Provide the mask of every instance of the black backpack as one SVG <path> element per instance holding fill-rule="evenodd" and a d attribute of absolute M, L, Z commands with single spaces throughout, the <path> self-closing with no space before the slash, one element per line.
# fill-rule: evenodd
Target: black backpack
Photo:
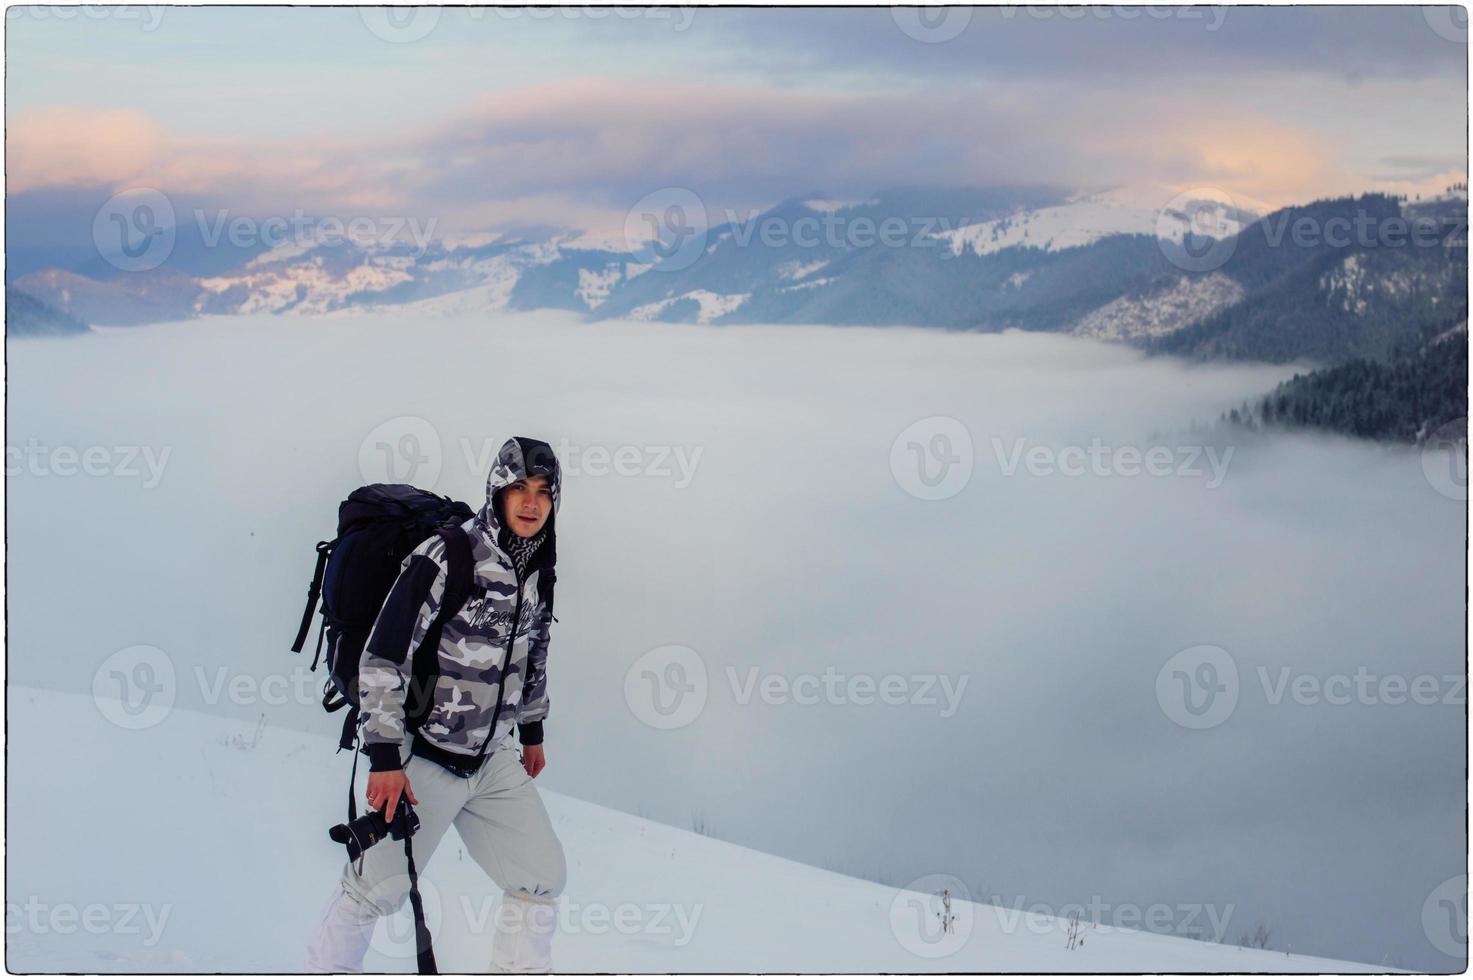
<path fill-rule="evenodd" d="M 473 556 L 469 538 L 460 524 L 475 516 L 469 505 L 404 484 L 372 484 L 355 489 L 340 505 L 336 538 L 316 544 L 317 558 L 306 607 L 291 651 L 301 653 L 320 596 L 322 619 L 312 671 L 322 658 L 324 637 L 329 678 L 324 684 L 323 707 L 331 713 L 351 704 L 343 725 L 338 751 L 355 748 L 359 710 L 357 690 L 359 660 L 376 618 L 396 580 L 405 557 L 430 536 L 437 533 L 445 541 L 449 573 L 442 604 L 422 643 L 411 653 L 411 680 L 406 697 L 406 728 L 416 729 L 430 709 L 438 666 L 438 650 L 442 627 L 478 589 L 474 584 Z M 410 837 L 404 839 L 416 933 L 418 969 L 421 974 L 437 973 L 431 937 L 424 915 Z M 353 824 L 357 815 L 354 793 L 357 753 L 348 787 L 348 821 Z"/>
<path fill-rule="evenodd" d="M 476 591 L 470 540 L 459 525 L 475 515 L 467 504 L 411 486 L 400 484 L 372 484 L 355 489 L 340 505 L 336 538 L 316 544 L 317 559 L 306 607 L 291 651 L 301 652 L 320 596 L 322 619 L 312 671 L 322 659 L 324 638 L 329 679 L 324 683 L 323 708 L 332 713 L 348 705 L 339 749 L 353 748 L 359 712 L 357 685 L 359 664 L 368 636 L 407 555 L 431 535 L 439 534 L 445 541 L 449 572 L 445 595 L 433 624 L 411 658 L 412 679 L 406 697 L 406 727 L 412 731 L 422 722 L 431 705 L 438 664 L 438 646 L 442 627 Z"/>

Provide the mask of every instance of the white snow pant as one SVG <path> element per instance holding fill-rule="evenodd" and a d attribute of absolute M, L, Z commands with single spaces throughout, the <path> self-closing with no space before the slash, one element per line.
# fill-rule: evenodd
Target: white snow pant
<path fill-rule="evenodd" d="M 503 891 L 503 903 L 494 918 L 490 972 L 548 972 L 551 967 L 551 943 L 556 924 L 556 899 L 565 886 L 566 858 L 536 787 L 523 768 L 515 748 L 507 745 L 489 755 L 477 775 L 464 779 L 419 756 L 410 756 L 406 747 L 404 769 L 418 803 L 414 808 L 421 824 L 412 841 L 416 867 L 423 889 L 424 872 L 437 845 L 452 822 L 469 854 Z M 360 973 L 378 917 L 393 914 L 405 904 L 410 890 L 403 842 L 387 839 L 366 850 L 360 873 L 357 862 L 348 862 L 320 918 L 308 949 L 307 970 L 316 973 Z M 461 908 L 461 902 L 445 902 L 444 909 Z"/>

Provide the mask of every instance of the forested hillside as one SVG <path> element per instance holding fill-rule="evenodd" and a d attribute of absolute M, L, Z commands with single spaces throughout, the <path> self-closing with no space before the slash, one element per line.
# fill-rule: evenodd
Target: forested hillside
<path fill-rule="evenodd" d="M 1230 413 L 1229 421 L 1252 425 L 1325 430 L 1362 438 L 1419 444 L 1448 424 L 1463 420 L 1463 436 L 1466 440 L 1468 372 L 1468 336 L 1465 323 L 1415 351 L 1383 361 L 1363 357 L 1304 375 L 1298 375 L 1256 403 Z"/>

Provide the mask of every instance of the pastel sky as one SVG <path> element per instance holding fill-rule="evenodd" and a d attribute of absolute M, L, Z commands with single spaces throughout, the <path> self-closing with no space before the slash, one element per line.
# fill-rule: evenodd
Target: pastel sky
<path fill-rule="evenodd" d="M 1140 8 L 830 9 L 478 10 L 208 7 L 10 8 L 7 14 L 7 181 L 12 196 L 150 187 L 244 213 L 410 214 L 436 218 L 441 229 L 480 230 L 523 221 L 613 227 L 640 196 L 668 185 L 694 188 L 712 207 L 758 207 L 811 191 L 857 198 L 897 184 L 968 185 L 1043 183 L 1079 190 L 1142 182 L 1216 187 L 1274 205 L 1373 189 L 1420 194 L 1467 178 L 1466 17 L 1459 7 Z"/>

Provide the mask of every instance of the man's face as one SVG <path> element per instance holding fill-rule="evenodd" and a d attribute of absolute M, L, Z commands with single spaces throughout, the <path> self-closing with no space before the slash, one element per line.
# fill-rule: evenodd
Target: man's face
<path fill-rule="evenodd" d="M 510 529 L 520 537 L 529 538 L 541 531 L 552 511 L 552 493 L 547 477 L 535 476 L 511 483 L 502 492 L 504 515 Z"/>

